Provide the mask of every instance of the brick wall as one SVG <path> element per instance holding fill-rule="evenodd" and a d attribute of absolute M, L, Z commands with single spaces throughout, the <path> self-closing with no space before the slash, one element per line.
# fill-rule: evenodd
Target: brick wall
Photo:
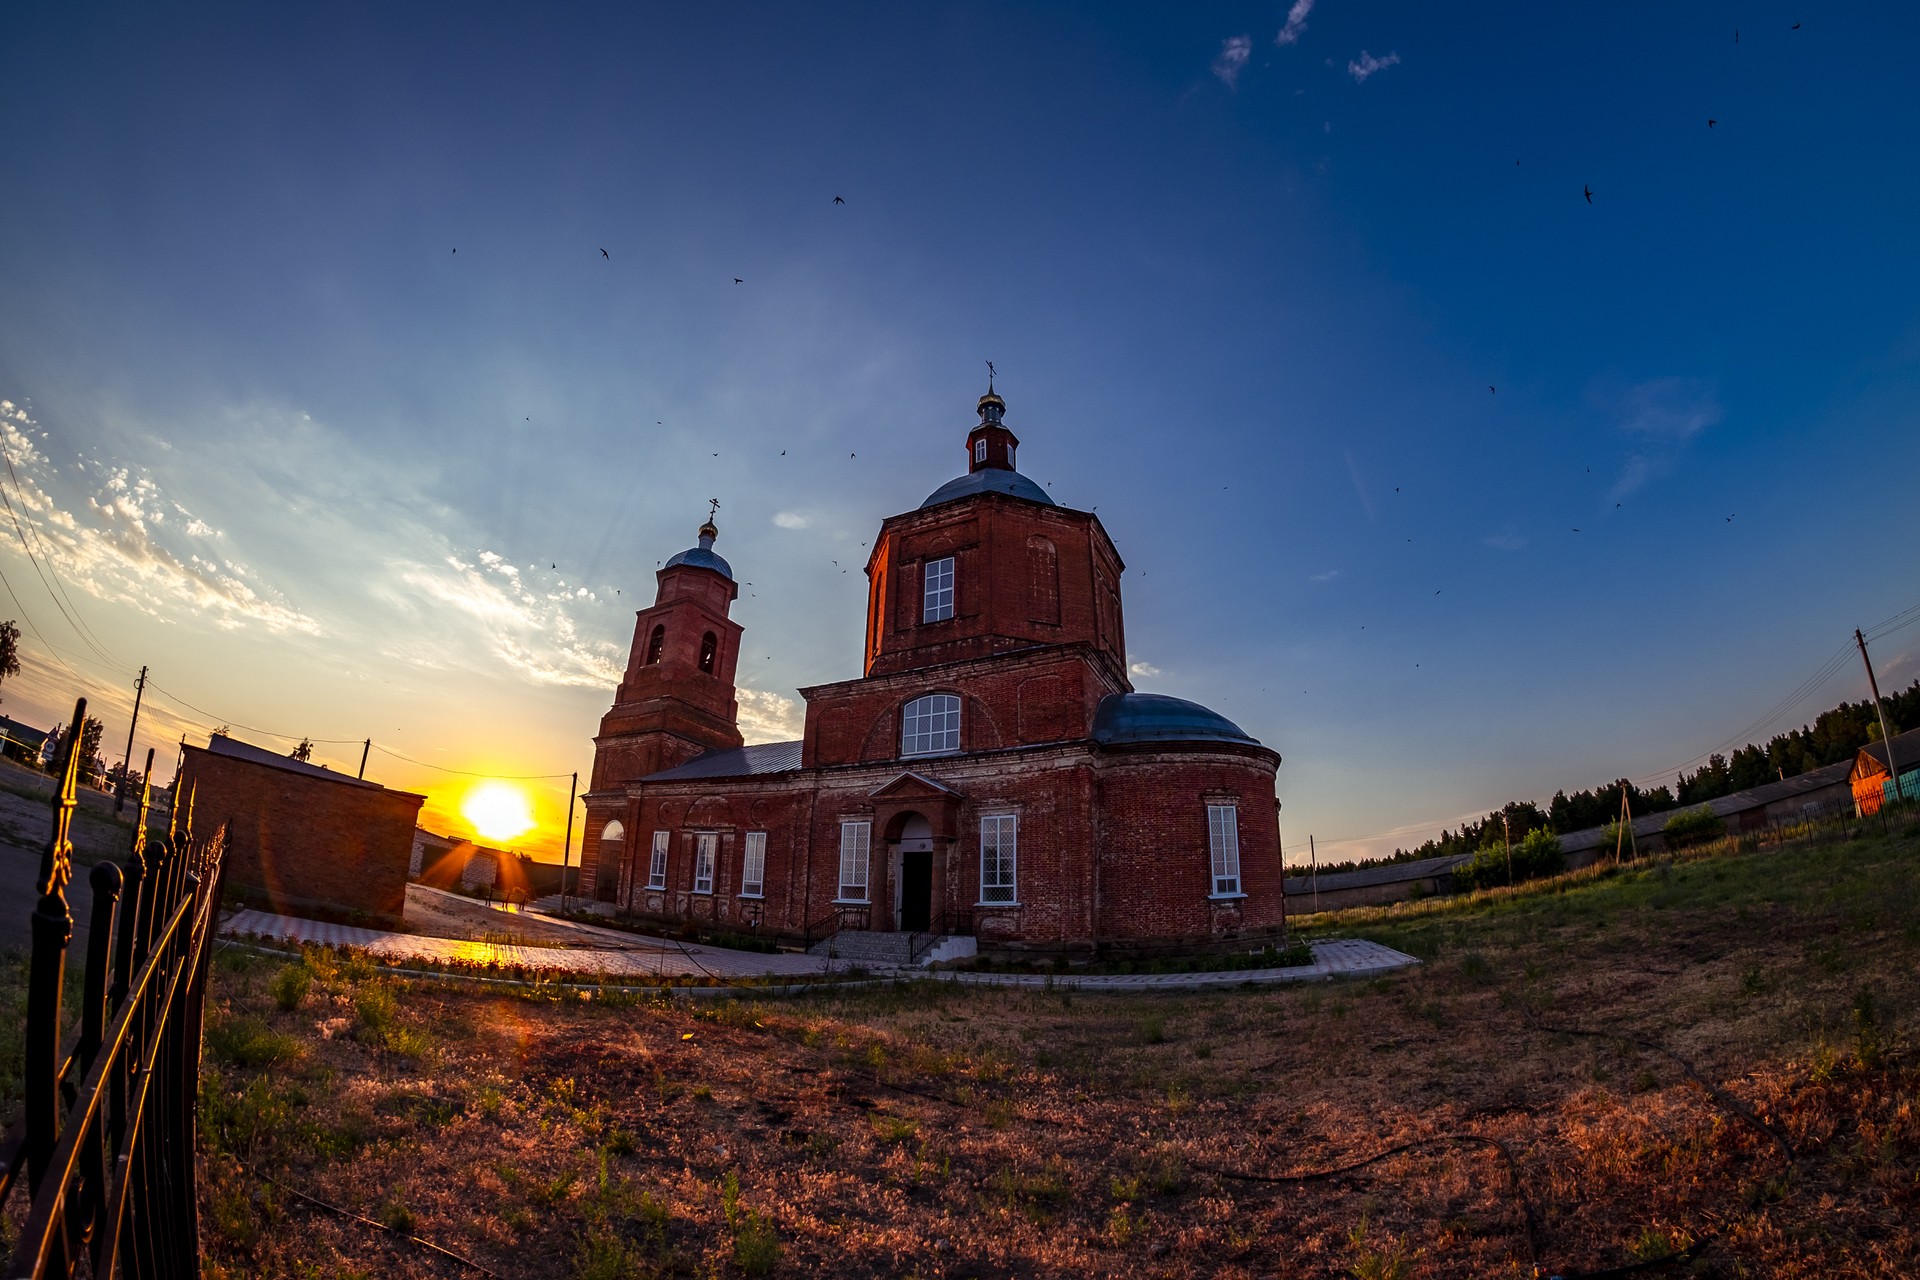
<path fill-rule="evenodd" d="M 392 790 L 346 778 L 328 778 L 227 756 L 188 744 L 176 794 L 193 794 L 193 825 L 198 833 L 224 825 L 227 831 L 227 887 L 284 915 L 319 913 L 361 919 L 380 926 L 402 923 L 413 834 L 423 796 Z"/>

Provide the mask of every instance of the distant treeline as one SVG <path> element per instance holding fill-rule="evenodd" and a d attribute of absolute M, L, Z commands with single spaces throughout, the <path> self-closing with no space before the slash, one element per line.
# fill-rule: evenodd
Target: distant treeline
<path fill-rule="evenodd" d="M 1573 793 L 1557 792 L 1545 810 L 1532 801 L 1513 801 L 1455 832 L 1448 830 L 1410 850 L 1396 849 L 1392 855 L 1330 865 L 1329 869 L 1346 870 L 1453 855 L 1470 855 L 1489 844 L 1504 842 L 1503 815 L 1515 847 L 1536 828 L 1563 834 L 1601 826 L 1619 817 L 1622 788 L 1627 791 L 1635 817 L 1695 804 L 1853 758 L 1862 747 L 1880 736 L 1879 720 L 1870 700 L 1841 704 L 1820 715 L 1812 725 L 1773 737 L 1764 747 L 1748 744 L 1735 751 L 1730 759 L 1715 753 L 1695 774 L 1680 773 L 1677 796 L 1667 785 L 1644 790 L 1623 779 Z M 1884 698 L 1890 729 L 1896 734 L 1920 722 L 1920 682 L 1918 678 L 1908 689 Z"/>

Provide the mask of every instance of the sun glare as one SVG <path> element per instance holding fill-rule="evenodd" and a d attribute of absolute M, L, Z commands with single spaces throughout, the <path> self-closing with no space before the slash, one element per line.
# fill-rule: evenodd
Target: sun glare
<path fill-rule="evenodd" d="M 497 841 L 511 840 L 536 826 L 525 794 L 516 787 L 501 781 L 490 781 L 478 785 L 466 794 L 461 806 L 462 814 L 484 838 Z"/>

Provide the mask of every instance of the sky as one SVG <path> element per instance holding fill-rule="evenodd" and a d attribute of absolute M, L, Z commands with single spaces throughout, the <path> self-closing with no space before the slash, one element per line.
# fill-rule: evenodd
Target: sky
<path fill-rule="evenodd" d="M 483 777 L 522 777 L 540 825 L 514 846 L 558 858 L 572 772 L 584 774 L 657 563 L 691 544 L 710 497 L 739 580 L 741 725 L 750 742 L 798 736 L 802 687 L 860 674 L 866 547 L 879 525 L 958 473 L 990 358 L 1027 473 L 1063 504 L 1097 511 L 1122 554 L 1129 656 L 1138 688 L 1202 701 L 1276 749 L 1289 860 L 1382 854 L 1500 805 L 1625 777 L 1648 782 L 1867 694 L 1857 661 L 1791 698 L 1845 643 L 1919 603 L 1920 105 L 1909 66 L 1920 32 L 1915 6 L 1295 3 L 1214 5 L 176 6 L 13 4 L 0 11 L 0 409 L 7 455 L 3 613 L 21 620 L 23 672 L 0 686 L 0 711 L 46 728 L 85 694 L 120 760 L 139 667 L 149 668 L 135 757 L 214 729 L 356 771 L 429 797 L 422 822 L 463 836 L 462 795 Z M 1920 627 L 1896 627 L 1873 645 L 1883 690 L 1920 679 Z"/>

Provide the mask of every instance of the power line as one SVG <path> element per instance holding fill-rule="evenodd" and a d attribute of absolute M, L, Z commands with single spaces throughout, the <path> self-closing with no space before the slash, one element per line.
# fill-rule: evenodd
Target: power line
<path fill-rule="evenodd" d="M 48 574 L 53 572 L 56 584 L 59 576 L 53 571 L 50 556 L 44 570 L 14 504 L 4 488 L 0 486 L 0 504 L 4 504 L 19 537 L 23 548 L 50 598 L 75 635 L 94 653 L 95 657 L 109 667 L 123 668 L 124 664 L 111 657 L 91 634 L 90 629 L 76 619 L 77 610 L 69 613 L 70 600 L 63 604 L 64 587 L 57 591 L 48 581 Z M 5 457 L 8 473 L 13 473 L 9 454 L 0 446 L 0 457 Z"/>
<path fill-rule="evenodd" d="M 503 775 L 495 773 L 464 771 L 421 761 L 391 750 L 375 742 L 373 748 L 388 756 L 422 767 L 460 776 L 507 781 L 552 780 L 573 776 L 566 772 L 549 775 Z"/>
<path fill-rule="evenodd" d="M 319 745 L 347 745 L 362 742 L 361 738 L 332 740 L 324 739 L 315 739 L 305 735 L 286 734 L 240 723 L 217 715 L 178 696 L 149 679 L 148 686 L 161 694 L 168 700 L 207 718 L 212 725 L 224 725 L 249 732 L 292 741 L 304 740 Z"/>
<path fill-rule="evenodd" d="M 62 611 L 87 645 L 108 665 L 131 670 L 128 666 L 116 659 L 87 624 L 72 600 L 58 574 L 45 540 L 34 527 L 30 518 L 23 524 L 9 500 L 6 506 L 25 547 L 28 541 L 26 530 L 32 530 L 33 541 L 39 545 L 41 558 L 45 560 L 47 572 L 53 576 L 54 584 L 58 589 L 57 607 L 64 601 Z M 11 459 L 10 449 L 6 448 L 4 434 L 0 432 L 0 459 L 4 461 L 15 495 L 20 498 L 20 509 L 31 513 Z M 29 559 L 33 560 L 33 550 L 28 546 Z M 0 490 L 0 500 L 5 498 L 4 490 Z"/>
<path fill-rule="evenodd" d="M 1713 755 L 1732 747 L 1751 744 L 1754 736 L 1771 725 L 1827 683 L 1852 660 L 1852 644 L 1843 644 L 1825 663 L 1771 710 L 1744 730 L 1714 748 L 1679 765 L 1634 778 L 1635 785 L 1644 784 L 1710 760 Z M 1871 639 L 1878 639 L 1920 621 L 1920 604 L 1916 604 L 1862 631 Z"/>

